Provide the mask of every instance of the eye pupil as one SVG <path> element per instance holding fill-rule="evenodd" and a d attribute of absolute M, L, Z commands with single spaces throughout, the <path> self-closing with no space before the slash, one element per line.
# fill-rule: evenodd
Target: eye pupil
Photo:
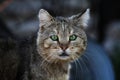
<path fill-rule="evenodd" d="M 58 41 L 58 36 L 57 35 L 53 35 L 49 37 L 54 41 Z"/>
<path fill-rule="evenodd" d="M 73 41 L 77 39 L 77 36 L 75 35 L 71 35 L 69 38 L 70 41 Z"/>

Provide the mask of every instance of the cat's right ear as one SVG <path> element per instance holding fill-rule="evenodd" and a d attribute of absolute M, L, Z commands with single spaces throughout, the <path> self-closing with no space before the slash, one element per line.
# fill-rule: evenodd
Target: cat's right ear
<path fill-rule="evenodd" d="M 40 25 L 39 25 L 41 28 L 46 25 L 51 23 L 53 21 L 53 17 L 45 10 L 44 9 L 40 9 L 38 17 L 39 19 Z"/>

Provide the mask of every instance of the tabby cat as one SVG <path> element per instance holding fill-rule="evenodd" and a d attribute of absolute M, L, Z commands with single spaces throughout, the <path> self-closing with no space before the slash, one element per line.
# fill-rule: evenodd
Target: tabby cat
<path fill-rule="evenodd" d="M 32 80 L 69 80 L 69 73 L 71 68 L 70 63 L 76 60 L 82 55 L 86 48 L 87 43 L 87 39 L 85 31 L 84 31 L 87 26 L 87 23 L 89 19 L 89 9 L 85 10 L 79 14 L 71 17 L 66 18 L 64 17 L 52 17 L 46 10 L 42 9 L 41 9 L 39 13 L 39 20 L 40 22 L 39 29 L 37 37 L 36 46 L 36 51 L 37 52 L 33 51 L 30 63 L 30 72 L 27 72 L 26 70 L 26 74 L 30 73 L 30 75 L 28 79 L 28 77 L 25 76 L 25 80 L 30 80 L 29 78 Z"/>

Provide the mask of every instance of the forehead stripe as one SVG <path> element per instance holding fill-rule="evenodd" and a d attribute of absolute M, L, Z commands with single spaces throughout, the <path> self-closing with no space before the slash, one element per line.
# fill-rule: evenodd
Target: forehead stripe
<path fill-rule="evenodd" d="M 66 27 L 65 25 L 65 22 L 64 21 L 60 22 L 62 23 L 62 28 L 64 32 Z"/>

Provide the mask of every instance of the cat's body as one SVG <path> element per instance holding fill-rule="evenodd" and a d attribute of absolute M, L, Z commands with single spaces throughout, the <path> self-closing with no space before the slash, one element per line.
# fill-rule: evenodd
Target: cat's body
<path fill-rule="evenodd" d="M 44 10 L 41 10 L 39 14 L 40 24 L 39 29 L 34 36 L 27 40 L 16 43 L 18 47 L 16 48 L 18 49 L 14 48 L 18 51 L 16 53 L 18 54 L 20 59 L 18 60 L 20 61 L 18 64 L 18 69 L 16 65 L 15 70 L 17 69 L 16 74 L 18 76 L 15 76 L 14 80 L 113 80 L 113 78 L 111 66 L 109 62 L 108 58 L 101 54 L 101 53 L 105 53 L 98 50 L 94 50 L 94 48 L 98 49 L 100 48 L 95 45 L 93 48 L 93 42 L 88 42 L 91 43 L 87 48 L 88 52 L 87 51 L 87 57 L 88 60 L 83 61 L 80 59 L 86 59 L 86 57 L 81 56 L 85 54 L 86 54 L 86 52 L 84 53 L 86 50 L 87 42 L 87 38 L 84 30 L 86 25 L 89 18 L 88 14 L 88 10 L 76 16 L 74 16 L 67 18 L 62 17 L 54 18 L 53 20 L 53 17 L 49 15 L 49 13 Z M 3 78 L 3 80 L 11 80 L 13 79 L 7 78 Z M 16 56 L 12 53 L 9 53 L 14 56 Z M 103 61 L 101 61 L 102 56 L 103 57 Z M 102 65 L 100 68 L 98 64 Z M 106 74 L 104 74 L 104 71 L 106 71 Z"/>

